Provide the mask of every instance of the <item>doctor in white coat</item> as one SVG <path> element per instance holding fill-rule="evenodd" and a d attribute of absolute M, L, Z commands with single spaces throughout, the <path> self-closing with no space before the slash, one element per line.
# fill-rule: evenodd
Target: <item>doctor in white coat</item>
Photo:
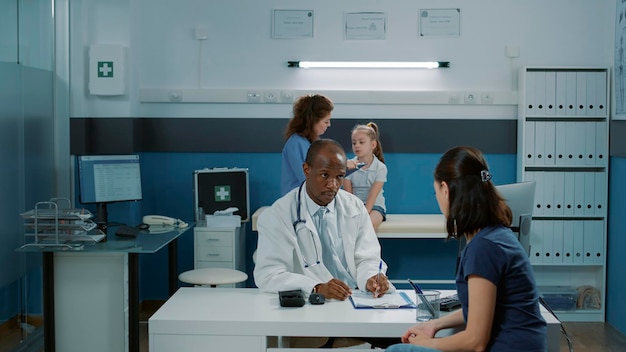
<path fill-rule="evenodd" d="M 308 151 L 303 167 L 306 179 L 302 185 L 286 194 L 261 214 L 257 222 L 258 234 L 258 244 L 254 274 L 255 283 L 263 291 L 272 292 L 299 289 L 307 293 L 314 292 L 323 294 L 327 298 L 344 300 L 356 289 L 372 292 L 375 297 L 395 289 L 386 278 L 387 265 L 382 261 L 380 245 L 363 202 L 355 196 L 340 189 L 346 172 L 346 155 L 344 149 L 334 140 L 322 139 L 313 142 Z M 313 216 L 321 207 L 326 207 L 324 218 L 327 226 L 319 234 Z M 324 252 L 323 240 L 329 240 L 331 249 Z"/>

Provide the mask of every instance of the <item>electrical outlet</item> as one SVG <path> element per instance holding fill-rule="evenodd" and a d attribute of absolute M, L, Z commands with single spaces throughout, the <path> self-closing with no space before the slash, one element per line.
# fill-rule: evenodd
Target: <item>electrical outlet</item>
<path fill-rule="evenodd" d="M 484 104 L 493 104 L 493 95 L 490 93 L 484 92 L 482 93 L 481 94 L 481 103 Z"/>
<path fill-rule="evenodd" d="M 281 94 L 280 99 L 282 103 L 292 103 L 294 98 L 293 95 L 294 94 L 290 91 L 281 91 Z"/>
<path fill-rule="evenodd" d="M 253 90 L 247 92 L 247 98 L 248 102 L 253 103 L 257 103 L 261 102 L 261 96 L 262 98 L 261 92 Z"/>
<path fill-rule="evenodd" d="M 475 92 L 466 92 L 464 96 L 464 103 L 467 104 L 475 104 L 477 99 L 477 96 Z"/>
<path fill-rule="evenodd" d="M 450 94 L 449 96 L 448 103 L 451 104 L 459 104 L 460 102 L 460 96 L 457 94 Z"/>
<path fill-rule="evenodd" d="M 182 91 L 176 90 L 171 90 L 173 91 L 169 91 L 169 100 L 172 102 L 181 102 L 183 98 L 183 94 Z"/>
<path fill-rule="evenodd" d="M 278 102 L 279 94 L 277 91 L 265 91 L 263 97 L 263 101 L 266 103 L 276 103 Z"/>

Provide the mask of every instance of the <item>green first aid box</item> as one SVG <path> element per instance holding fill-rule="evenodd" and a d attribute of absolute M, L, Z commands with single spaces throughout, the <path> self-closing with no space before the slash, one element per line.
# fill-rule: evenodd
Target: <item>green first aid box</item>
<path fill-rule="evenodd" d="M 249 211 L 249 180 L 247 168 L 206 168 L 193 171 L 194 193 L 194 210 L 203 209 L 206 215 L 210 215 L 219 210 L 224 210 L 231 207 L 235 207 L 240 210 L 234 212 L 234 215 L 240 215 L 242 223 L 250 220 Z"/>

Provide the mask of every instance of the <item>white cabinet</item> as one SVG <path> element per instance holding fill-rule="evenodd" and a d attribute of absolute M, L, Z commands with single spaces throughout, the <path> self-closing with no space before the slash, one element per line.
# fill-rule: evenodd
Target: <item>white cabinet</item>
<path fill-rule="evenodd" d="M 538 286 L 566 286 L 575 288 L 589 284 L 599 290 L 602 304 L 600 309 L 569 309 L 557 311 L 559 318 L 565 321 L 605 321 L 606 245 L 608 177 L 608 137 L 609 133 L 608 112 L 609 68 L 541 67 L 524 67 L 520 73 L 520 95 L 518 117 L 518 181 L 536 181 L 536 191 L 530 242 L 530 259 L 534 269 Z"/>
<path fill-rule="evenodd" d="M 239 227 L 194 227 L 194 265 L 196 269 L 213 267 L 214 268 L 229 268 L 239 270 L 245 272 L 245 243 L 244 238 L 245 230 L 245 226 Z M 225 287 L 245 287 L 245 282 L 234 285 L 219 285 Z"/>

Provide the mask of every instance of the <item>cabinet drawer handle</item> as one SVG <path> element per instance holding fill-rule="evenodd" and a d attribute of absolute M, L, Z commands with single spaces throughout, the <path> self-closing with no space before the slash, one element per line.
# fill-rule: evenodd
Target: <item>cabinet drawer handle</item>
<path fill-rule="evenodd" d="M 208 253 L 207 256 L 210 257 L 216 257 L 220 256 L 220 254 L 210 253 Z"/>

